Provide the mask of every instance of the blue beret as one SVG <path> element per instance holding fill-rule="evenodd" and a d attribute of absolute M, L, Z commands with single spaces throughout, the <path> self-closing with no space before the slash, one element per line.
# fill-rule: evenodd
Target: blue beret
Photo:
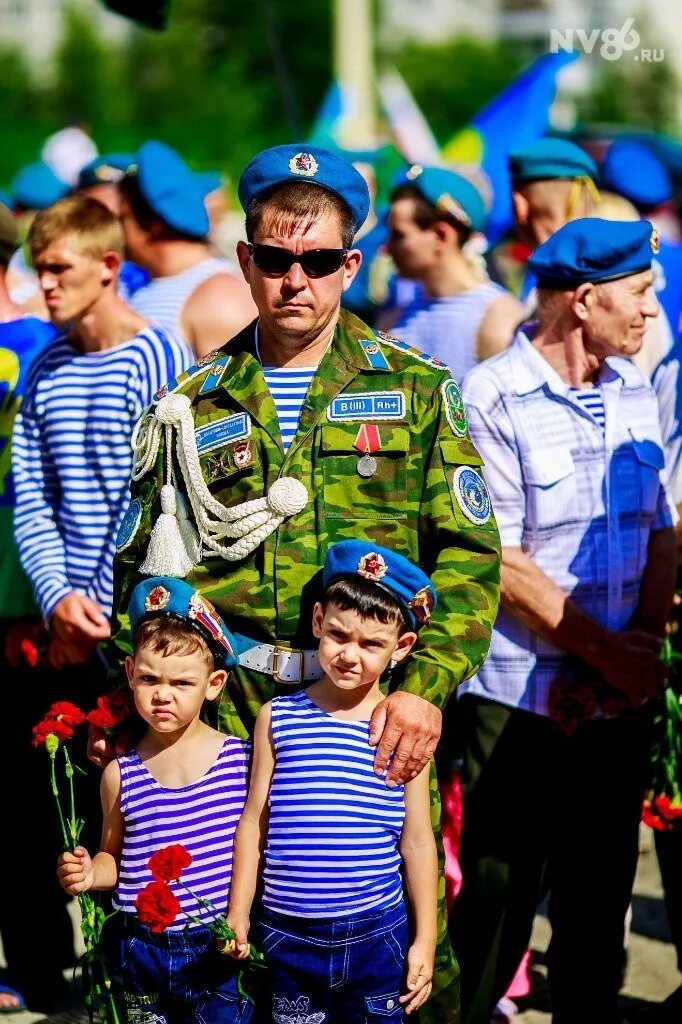
<path fill-rule="evenodd" d="M 323 584 L 325 589 L 338 577 L 359 576 L 388 591 L 399 603 L 411 628 L 416 629 L 428 620 L 437 602 L 436 592 L 430 579 L 419 567 L 403 556 L 389 549 L 372 544 L 366 541 L 348 540 L 334 544 L 328 549 L 323 568 Z"/>
<path fill-rule="evenodd" d="M 199 187 L 204 197 L 215 191 L 223 188 L 223 177 L 221 173 L 217 171 L 202 171 L 195 174 Z"/>
<path fill-rule="evenodd" d="M 603 187 L 623 196 L 640 208 L 649 209 L 668 201 L 673 196 L 673 187 L 670 175 L 666 166 L 648 147 L 636 141 L 614 141 L 608 151 L 601 167 L 601 178 Z"/>
<path fill-rule="evenodd" d="M 138 180 L 142 195 L 153 211 L 168 225 L 178 231 L 198 239 L 206 238 L 210 229 L 210 223 L 204 204 L 204 195 L 195 174 L 175 150 L 160 141 L 151 140 L 142 145 L 136 159 Z"/>
<path fill-rule="evenodd" d="M 78 190 L 103 184 L 117 184 L 125 175 L 130 168 L 136 161 L 135 154 L 119 153 L 112 153 L 98 156 L 88 163 L 80 170 L 76 187 Z"/>
<path fill-rule="evenodd" d="M 258 154 L 246 167 L 240 178 L 238 186 L 238 196 L 243 209 L 247 213 L 251 203 L 260 193 L 273 186 L 288 181 L 302 181 L 316 184 L 339 196 L 351 210 L 357 232 L 369 213 L 370 199 L 367 183 L 358 170 L 345 158 L 331 151 L 302 143 L 272 147 Z"/>
<path fill-rule="evenodd" d="M 55 203 L 66 196 L 70 191 L 69 185 L 58 177 L 49 165 L 42 161 L 38 161 L 27 165 L 18 172 L 11 183 L 11 188 L 14 204 L 29 209 L 42 210 Z"/>
<path fill-rule="evenodd" d="M 596 163 L 585 151 L 578 146 L 566 140 L 554 138 L 543 138 L 525 147 L 509 152 L 509 167 L 512 183 L 518 183 L 536 180 L 571 179 L 586 176 L 598 181 L 598 171 Z"/>
<path fill-rule="evenodd" d="M 453 171 L 439 167 L 426 167 L 416 164 L 411 167 L 395 181 L 395 186 L 410 185 L 422 195 L 437 211 L 450 216 L 472 231 L 483 231 L 486 223 L 486 212 L 483 197 L 470 181 Z"/>
<path fill-rule="evenodd" d="M 650 268 L 653 256 L 658 250 L 658 235 L 649 221 L 618 222 L 594 218 L 584 218 L 567 223 L 534 251 L 528 261 L 528 268 L 536 276 L 539 287 L 559 290 L 574 288 L 585 282 L 604 282 L 636 274 Z"/>
<path fill-rule="evenodd" d="M 212 604 L 184 580 L 168 577 L 149 577 L 137 585 L 131 595 L 128 610 L 132 635 L 143 619 L 167 616 L 181 620 L 201 635 L 209 646 L 219 664 L 228 669 L 234 667 L 237 663 L 234 638 Z"/>

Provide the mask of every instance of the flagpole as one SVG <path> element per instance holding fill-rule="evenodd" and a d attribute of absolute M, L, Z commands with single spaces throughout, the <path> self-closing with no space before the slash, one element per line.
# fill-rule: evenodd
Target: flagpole
<path fill-rule="evenodd" d="M 340 126 L 341 144 L 346 149 L 373 149 L 376 145 L 374 39 L 372 19 L 372 0 L 334 0 L 334 65 L 336 78 L 349 100 L 349 109 Z"/>

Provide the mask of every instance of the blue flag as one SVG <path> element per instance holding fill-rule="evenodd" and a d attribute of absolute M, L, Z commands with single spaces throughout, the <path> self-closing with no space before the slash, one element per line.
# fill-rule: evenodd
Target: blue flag
<path fill-rule="evenodd" d="M 472 163 L 482 167 L 490 180 L 494 195 L 486 233 L 492 245 L 508 230 L 512 223 L 511 186 L 507 162 L 509 152 L 532 142 L 546 134 L 549 126 L 549 110 L 555 97 L 557 73 L 564 67 L 577 59 L 577 53 L 560 51 L 543 55 L 518 76 L 472 120 L 470 126 L 457 133 L 444 147 L 443 158 L 449 163 Z"/>

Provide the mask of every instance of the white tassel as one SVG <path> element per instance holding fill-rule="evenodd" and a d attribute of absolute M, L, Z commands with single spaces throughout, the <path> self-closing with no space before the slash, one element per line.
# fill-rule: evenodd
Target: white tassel
<path fill-rule="evenodd" d="M 176 491 L 177 509 L 177 517 L 181 536 L 188 556 L 194 565 L 198 565 L 201 561 L 202 552 L 199 536 L 189 516 L 186 502 L 183 496 L 180 492 Z"/>
<path fill-rule="evenodd" d="M 177 504 L 175 488 L 168 483 L 161 488 L 161 505 L 162 511 L 152 531 L 145 560 L 139 570 L 146 575 L 182 578 L 186 577 L 195 564 L 190 558 L 184 543 L 177 516 Z"/>

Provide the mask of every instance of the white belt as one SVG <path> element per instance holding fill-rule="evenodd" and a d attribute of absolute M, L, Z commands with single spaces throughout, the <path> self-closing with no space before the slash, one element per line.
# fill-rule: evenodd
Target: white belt
<path fill-rule="evenodd" d="M 319 680 L 324 673 L 320 665 L 317 650 L 304 650 L 287 648 L 272 644 L 262 643 L 240 653 L 237 658 L 241 666 L 270 675 L 278 682 L 284 684 L 297 684 Z"/>

